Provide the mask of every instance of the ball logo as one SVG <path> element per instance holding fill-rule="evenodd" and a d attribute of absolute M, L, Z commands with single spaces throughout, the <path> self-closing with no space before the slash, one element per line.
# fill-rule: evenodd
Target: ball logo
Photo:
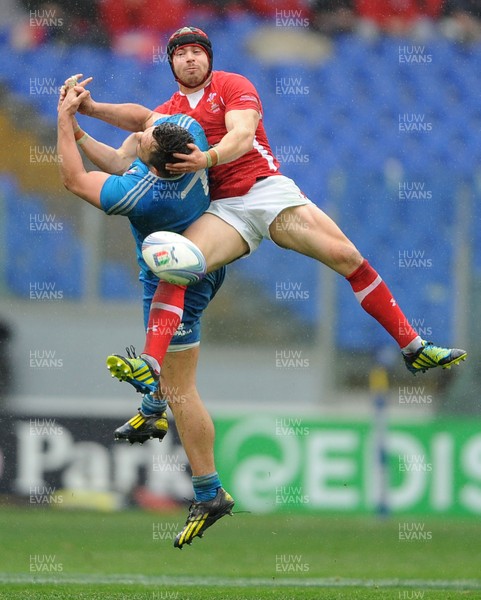
<path fill-rule="evenodd" d="M 168 264 L 169 260 L 169 253 L 166 251 L 161 251 L 157 252 L 152 254 L 152 255 L 154 262 L 154 264 L 158 267 L 164 266 L 164 265 Z"/>
<path fill-rule="evenodd" d="M 174 253 L 176 247 L 172 247 L 170 251 L 170 257 L 168 250 L 163 250 L 152 254 L 154 262 L 157 267 L 165 266 L 165 265 L 179 262 L 177 258 Z"/>

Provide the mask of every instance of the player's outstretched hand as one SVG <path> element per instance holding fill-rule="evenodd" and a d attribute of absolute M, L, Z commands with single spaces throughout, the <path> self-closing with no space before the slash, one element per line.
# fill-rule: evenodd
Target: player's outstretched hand
<path fill-rule="evenodd" d="M 93 79 L 93 77 L 89 77 L 81 81 L 83 74 L 77 74 L 71 76 L 65 80 L 64 84 L 62 86 L 61 85 L 57 110 L 59 110 L 61 105 L 65 98 L 69 89 L 75 89 L 79 93 L 86 88 L 86 87 Z M 82 105 L 79 107 L 78 112 L 85 114 L 89 114 L 92 101 L 89 90 L 88 94 L 83 97 Z"/>
<path fill-rule="evenodd" d="M 89 92 L 78 85 L 70 89 L 69 89 L 60 105 L 58 110 L 60 118 L 63 115 L 75 116 L 75 115 L 79 110 L 79 108 L 84 101 Z"/>
<path fill-rule="evenodd" d="M 205 153 L 198 148 L 195 144 L 191 143 L 187 145 L 193 151 L 189 154 L 175 153 L 172 155 L 180 161 L 178 162 L 166 164 L 166 169 L 176 174 L 180 174 L 190 172 L 194 172 L 206 168 L 206 158 Z"/>

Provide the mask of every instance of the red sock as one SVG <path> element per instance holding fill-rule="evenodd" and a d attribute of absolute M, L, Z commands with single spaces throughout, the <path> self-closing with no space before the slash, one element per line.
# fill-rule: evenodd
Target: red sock
<path fill-rule="evenodd" d="M 182 319 L 186 286 L 171 284 L 164 281 L 160 281 L 154 294 L 150 309 L 145 345 L 142 353 L 154 357 L 158 362 L 161 365 L 171 340 Z"/>
<path fill-rule="evenodd" d="M 398 306 L 389 289 L 376 271 L 370 265 L 365 258 L 363 263 L 350 275 L 346 278 L 349 282 L 359 302 L 366 312 L 376 319 L 397 342 L 401 348 L 406 347 L 418 334 L 411 326 L 404 314 Z"/>

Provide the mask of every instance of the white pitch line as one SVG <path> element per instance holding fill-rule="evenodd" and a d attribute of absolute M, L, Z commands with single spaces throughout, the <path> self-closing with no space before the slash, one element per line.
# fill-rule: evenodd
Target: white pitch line
<path fill-rule="evenodd" d="M 481 580 L 468 579 L 464 580 L 407 579 L 370 579 L 326 578 L 232 578 L 170 576 L 114 575 L 81 574 L 58 576 L 49 576 L 44 574 L 36 576 L 29 573 L 0 573 L 0 584 L 25 584 L 29 583 L 44 584 L 106 585 L 111 584 L 128 585 L 161 586 L 235 587 L 298 587 L 341 588 L 360 587 L 393 588 L 397 587 L 415 589 L 481 590 Z"/>

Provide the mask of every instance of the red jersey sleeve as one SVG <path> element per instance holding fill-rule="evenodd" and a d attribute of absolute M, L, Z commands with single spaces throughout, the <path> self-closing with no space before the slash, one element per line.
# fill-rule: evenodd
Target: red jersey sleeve
<path fill-rule="evenodd" d="M 170 99 L 169 101 L 165 102 L 154 109 L 154 112 L 156 112 L 164 114 L 170 114 L 169 111 Z"/>
<path fill-rule="evenodd" d="M 225 112 L 232 110 L 240 110 L 251 109 L 255 110 L 262 116 L 262 105 L 257 91 L 253 84 L 247 79 L 241 75 L 237 74 L 230 74 L 230 77 L 224 79 L 222 89 L 222 100 L 225 106 Z"/>

